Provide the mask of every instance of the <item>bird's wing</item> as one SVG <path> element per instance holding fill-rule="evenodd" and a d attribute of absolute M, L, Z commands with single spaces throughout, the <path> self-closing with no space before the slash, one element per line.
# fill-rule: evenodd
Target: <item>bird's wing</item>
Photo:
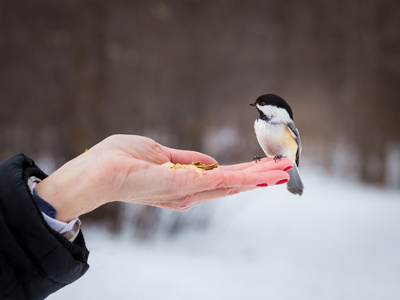
<path fill-rule="evenodd" d="M 288 123 L 287 125 L 289 129 L 296 141 L 298 145 L 298 149 L 296 155 L 296 162 L 297 166 L 299 166 L 299 162 L 302 149 L 300 137 L 299 131 L 297 129 L 294 123 Z"/>

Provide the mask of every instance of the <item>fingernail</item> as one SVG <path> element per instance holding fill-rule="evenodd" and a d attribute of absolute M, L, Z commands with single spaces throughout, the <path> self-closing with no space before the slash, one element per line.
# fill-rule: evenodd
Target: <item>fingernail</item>
<path fill-rule="evenodd" d="M 257 184 L 257 187 L 265 187 L 269 185 L 266 183 L 260 183 L 262 184 Z"/>
<path fill-rule="evenodd" d="M 289 181 L 287 180 L 289 179 L 285 179 L 281 180 L 275 183 L 276 185 L 283 184 Z"/>
<path fill-rule="evenodd" d="M 287 171 L 293 168 L 291 167 L 293 166 L 289 166 L 285 168 L 284 167 L 283 171 Z"/>

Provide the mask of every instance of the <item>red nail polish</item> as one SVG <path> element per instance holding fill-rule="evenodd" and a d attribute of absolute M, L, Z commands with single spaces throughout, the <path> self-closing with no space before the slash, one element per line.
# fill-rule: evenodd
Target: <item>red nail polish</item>
<path fill-rule="evenodd" d="M 262 184 L 257 184 L 257 187 L 265 187 L 269 185 L 266 183 L 260 183 Z"/>
<path fill-rule="evenodd" d="M 293 166 L 289 166 L 285 168 L 284 167 L 283 171 L 287 171 L 293 168 L 291 167 Z"/>
<path fill-rule="evenodd" d="M 284 179 L 282 180 L 281 180 L 277 182 L 276 181 L 276 185 L 283 184 L 289 181 L 287 180 L 289 179 Z"/>

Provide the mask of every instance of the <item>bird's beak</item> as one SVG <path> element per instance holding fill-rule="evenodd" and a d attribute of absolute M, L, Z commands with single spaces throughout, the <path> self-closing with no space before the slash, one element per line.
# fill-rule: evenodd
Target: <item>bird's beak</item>
<path fill-rule="evenodd" d="M 248 105 L 252 106 L 256 106 L 256 104 L 255 103 L 251 103 Z"/>

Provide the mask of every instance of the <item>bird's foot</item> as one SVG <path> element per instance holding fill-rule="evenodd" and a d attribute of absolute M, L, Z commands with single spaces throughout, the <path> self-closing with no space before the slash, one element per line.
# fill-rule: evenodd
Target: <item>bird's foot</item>
<path fill-rule="evenodd" d="M 275 156 L 274 157 L 275 163 L 278 159 L 285 158 L 285 156 L 281 155 L 277 155 Z"/>
<path fill-rule="evenodd" d="M 256 163 L 263 158 L 267 156 L 262 157 L 264 156 L 254 156 L 253 161 L 257 162 Z"/>

